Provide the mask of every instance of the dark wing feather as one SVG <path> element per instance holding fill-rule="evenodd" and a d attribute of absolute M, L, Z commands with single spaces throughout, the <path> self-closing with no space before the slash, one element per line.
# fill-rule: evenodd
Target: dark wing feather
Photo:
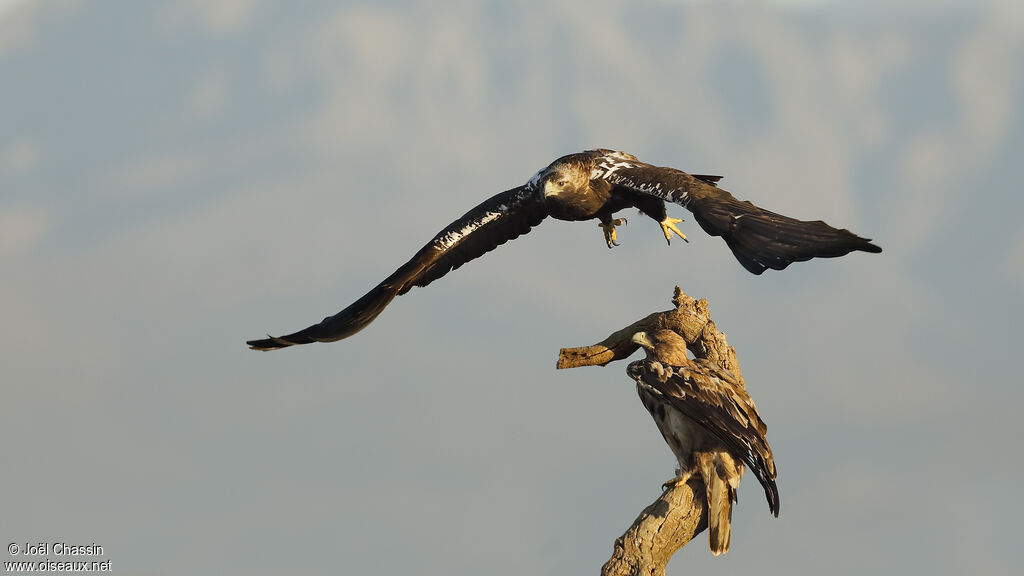
<path fill-rule="evenodd" d="M 661 364 L 661 370 L 652 368 L 653 360 L 643 360 L 630 363 L 626 372 L 639 383 L 649 386 L 667 402 L 725 443 L 732 455 L 742 459 L 756 476 L 763 487 L 772 513 L 777 516 L 779 511 L 779 495 L 775 480 L 776 472 L 771 449 L 766 440 L 766 426 L 759 416 L 749 395 L 727 372 L 707 363 L 698 361 L 693 368 Z"/>
<path fill-rule="evenodd" d="M 598 160 L 592 173 L 592 178 L 601 178 L 616 186 L 626 188 L 638 193 L 654 197 L 664 201 L 686 206 L 689 190 L 698 182 L 706 186 L 714 187 L 718 177 L 701 176 L 713 180 L 708 182 L 686 173 L 675 169 L 655 166 L 634 160 L 622 159 L 613 154 L 604 157 Z"/>
<path fill-rule="evenodd" d="M 451 271 L 507 242 L 527 233 L 547 216 L 547 212 L 535 191 L 522 186 L 494 196 L 471 210 L 436 235 L 434 239 L 416 255 L 430 250 L 429 262 L 420 274 L 402 287 L 399 294 L 404 294 L 414 286 L 423 287 Z"/>
<path fill-rule="evenodd" d="M 724 177 L 715 175 L 703 175 L 693 174 L 692 176 L 697 179 L 709 184 L 717 186 L 717 183 Z"/>
<path fill-rule="evenodd" d="M 710 235 L 722 237 L 745 269 L 759 275 L 767 269 L 782 270 L 793 262 L 819 258 L 839 257 L 856 250 L 875 253 L 881 252 L 881 248 L 845 229 L 837 229 L 821 221 L 802 221 L 760 208 L 748 201 L 740 201 L 726 191 L 712 186 L 699 186 L 690 191 L 687 207 L 704 230 Z"/>
<path fill-rule="evenodd" d="M 504 243 L 526 233 L 547 216 L 546 210 L 534 191 L 521 186 L 493 196 L 471 210 L 440 232 L 405 264 L 369 292 L 345 309 L 315 325 L 285 336 L 248 341 L 249 347 L 259 350 L 270 350 L 298 344 L 336 341 L 355 334 L 373 321 L 396 296 L 406 293 L 414 286 L 424 286 Z"/>
<path fill-rule="evenodd" d="M 768 269 L 782 270 L 793 262 L 819 257 L 838 257 L 853 251 L 881 252 L 881 248 L 845 229 L 836 229 L 821 221 L 802 221 L 762 209 L 747 201 L 739 201 L 728 192 L 717 187 L 719 176 L 691 175 L 675 169 L 644 164 L 630 156 L 609 153 L 595 161 L 594 177 L 600 177 L 617 186 L 684 206 L 691 211 L 702 228 L 710 235 L 723 237 L 735 256 L 748 271 L 758 275 Z"/>

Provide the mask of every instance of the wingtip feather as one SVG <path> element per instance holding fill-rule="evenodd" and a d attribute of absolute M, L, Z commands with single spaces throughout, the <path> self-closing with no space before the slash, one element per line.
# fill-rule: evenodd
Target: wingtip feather
<path fill-rule="evenodd" d="M 266 351 L 274 350 L 294 345 L 294 343 L 278 337 L 274 337 L 268 334 L 267 335 L 267 339 L 252 340 L 245 342 L 251 350 Z"/>

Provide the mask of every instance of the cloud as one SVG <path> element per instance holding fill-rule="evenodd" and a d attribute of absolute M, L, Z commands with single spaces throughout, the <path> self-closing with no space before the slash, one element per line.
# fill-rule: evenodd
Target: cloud
<path fill-rule="evenodd" d="M 160 18 L 163 24 L 173 27 L 189 21 L 198 21 L 210 35 L 219 37 L 237 34 L 247 26 L 253 17 L 258 0 L 219 0 L 215 1 L 197 0 L 184 0 L 179 2 L 169 3 L 165 6 Z"/>
<path fill-rule="evenodd" d="M 901 192 L 892 198 L 893 210 L 888 213 L 890 217 L 899 219 L 899 225 L 889 225 L 891 241 L 900 245 L 905 250 L 917 250 L 930 243 L 953 215 L 955 203 L 951 193 L 956 189 L 949 185 L 963 175 L 963 168 L 959 163 L 958 145 L 950 138 L 948 126 L 915 135 L 900 152 L 896 186 Z"/>
<path fill-rule="evenodd" d="M 16 48 L 28 45 L 35 36 L 36 30 L 34 9 L 27 0 L 0 0 L 0 56 Z"/>
<path fill-rule="evenodd" d="M 22 176 L 32 172 L 37 168 L 39 161 L 39 149 L 35 141 L 29 140 L 23 140 L 15 142 L 0 150 L 0 177 Z"/>
<path fill-rule="evenodd" d="M 966 153 L 975 158 L 983 158 L 991 154 L 1005 139 L 1020 109 L 1022 74 L 1006 73 L 1019 64 L 1024 53 L 1024 39 L 1019 32 L 1010 28 L 1004 20 L 995 13 L 974 26 L 970 35 L 959 46 L 953 61 L 952 72 L 953 89 L 960 100 L 962 128 L 967 137 Z"/>
<path fill-rule="evenodd" d="M 215 116 L 222 112 L 228 100 L 229 85 L 226 73 L 222 70 L 211 70 L 204 74 L 194 83 L 191 91 L 188 96 L 188 106 L 198 117 L 210 117 Z"/>
<path fill-rule="evenodd" d="M 10 208 L 0 208 L 0 261 L 6 261 L 26 258 L 38 250 L 52 228 L 54 219 L 52 211 L 46 209 L 40 206 L 22 206 Z"/>
<path fill-rule="evenodd" d="M 3 20 L 14 9 L 21 5 L 26 3 L 26 0 L 0 0 L 0 20 Z"/>
<path fill-rule="evenodd" d="M 1024 228 L 1018 232 L 1015 244 L 1009 252 L 1006 262 L 1006 267 L 1009 278 L 1024 289 Z"/>
<path fill-rule="evenodd" d="M 28 0 L 0 0 L 0 57 L 13 50 L 30 46 L 35 40 L 40 31 L 41 17 L 51 17 L 55 15 L 66 16 L 78 9 L 83 3 L 79 0 L 49 0 L 43 7 L 41 2 L 32 2 Z"/>

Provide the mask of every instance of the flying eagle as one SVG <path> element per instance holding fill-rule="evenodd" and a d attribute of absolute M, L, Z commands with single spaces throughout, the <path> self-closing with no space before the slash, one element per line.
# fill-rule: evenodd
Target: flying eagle
<path fill-rule="evenodd" d="M 633 206 L 658 222 L 668 242 L 673 233 L 687 240 L 675 224 L 682 220 L 667 216 L 665 201 L 679 204 L 691 211 L 702 228 L 712 236 L 721 236 L 741 263 L 748 271 L 759 275 L 768 268 L 782 270 L 795 261 L 803 261 L 818 257 L 839 257 L 852 251 L 881 252 L 881 248 L 845 229 L 836 229 L 820 221 L 802 221 L 764 210 L 717 187 L 718 176 L 692 175 L 672 168 L 653 166 L 625 153 L 600 148 L 561 157 L 537 173 L 524 184 L 491 197 L 442 230 L 412 258 L 372 290 L 340 312 L 296 333 L 246 342 L 255 350 L 269 350 L 300 344 L 335 341 L 354 335 L 373 321 L 394 298 L 417 286 L 425 286 L 456 268 L 525 233 L 549 216 L 565 221 L 598 220 L 609 248 L 617 244 L 616 227 L 625 223 L 625 219 L 613 219 L 614 212 Z"/>
<path fill-rule="evenodd" d="M 644 348 L 648 359 L 631 363 L 626 372 L 636 380 L 639 396 L 677 459 L 679 466 L 677 481 L 685 482 L 694 474 L 700 475 L 705 486 L 708 515 L 709 546 L 715 556 L 727 552 L 730 544 L 732 503 L 737 501 L 737 489 L 746 464 L 757 477 L 764 489 L 771 512 L 778 517 L 779 498 L 772 452 L 765 437 L 766 426 L 759 416 L 752 400 L 743 387 L 729 372 L 703 359 L 692 360 L 687 357 L 685 340 L 673 331 L 663 329 L 650 332 L 637 332 L 632 341 Z"/>

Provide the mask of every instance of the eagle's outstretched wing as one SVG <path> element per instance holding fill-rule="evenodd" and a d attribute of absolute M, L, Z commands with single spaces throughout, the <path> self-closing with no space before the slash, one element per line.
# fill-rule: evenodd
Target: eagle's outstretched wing
<path fill-rule="evenodd" d="M 502 244 L 528 232 L 548 215 L 546 210 L 534 191 L 523 185 L 493 196 L 471 210 L 440 232 L 405 264 L 365 295 L 343 310 L 310 327 L 288 335 L 248 341 L 251 349 L 270 350 L 300 344 L 335 341 L 351 336 L 364 328 L 377 317 L 394 297 L 405 293 L 415 286 L 424 286 Z"/>
<path fill-rule="evenodd" d="M 803 221 L 763 209 L 747 201 L 740 201 L 726 191 L 716 187 L 702 186 L 692 193 L 687 207 L 704 230 L 714 236 L 722 236 L 740 263 L 751 273 L 760 274 L 767 269 L 782 270 L 793 262 L 822 258 L 840 257 L 854 251 L 877 253 L 883 251 L 880 247 L 846 229 L 837 229 L 820 220 Z"/>
<path fill-rule="evenodd" d="M 881 248 L 845 229 L 834 228 L 822 221 L 803 221 L 762 209 L 748 201 L 741 201 L 716 185 L 718 177 L 696 176 L 671 168 L 655 166 L 641 162 L 626 154 L 611 152 L 596 160 L 592 176 L 605 179 L 612 184 L 684 206 L 693 213 L 700 226 L 710 235 L 723 237 L 739 262 L 751 273 L 760 274 L 769 268 L 781 271 L 793 262 L 819 258 L 838 257 L 857 250 L 875 253 L 881 252 Z"/>
<path fill-rule="evenodd" d="M 777 517 L 779 510 L 779 495 L 775 480 L 776 472 L 771 449 L 766 440 L 766 426 L 759 416 L 749 395 L 728 373 L 705 361 L 697 360 L 695 368 L 671 365 L 651 360 L 642 360 L 630 363 L 626 372 L 641 385 L 647 386 L 658 396 L 725 443 L 733 457 L 742 459 L 755 475 L 763 487 L 772 513 Z"/>

